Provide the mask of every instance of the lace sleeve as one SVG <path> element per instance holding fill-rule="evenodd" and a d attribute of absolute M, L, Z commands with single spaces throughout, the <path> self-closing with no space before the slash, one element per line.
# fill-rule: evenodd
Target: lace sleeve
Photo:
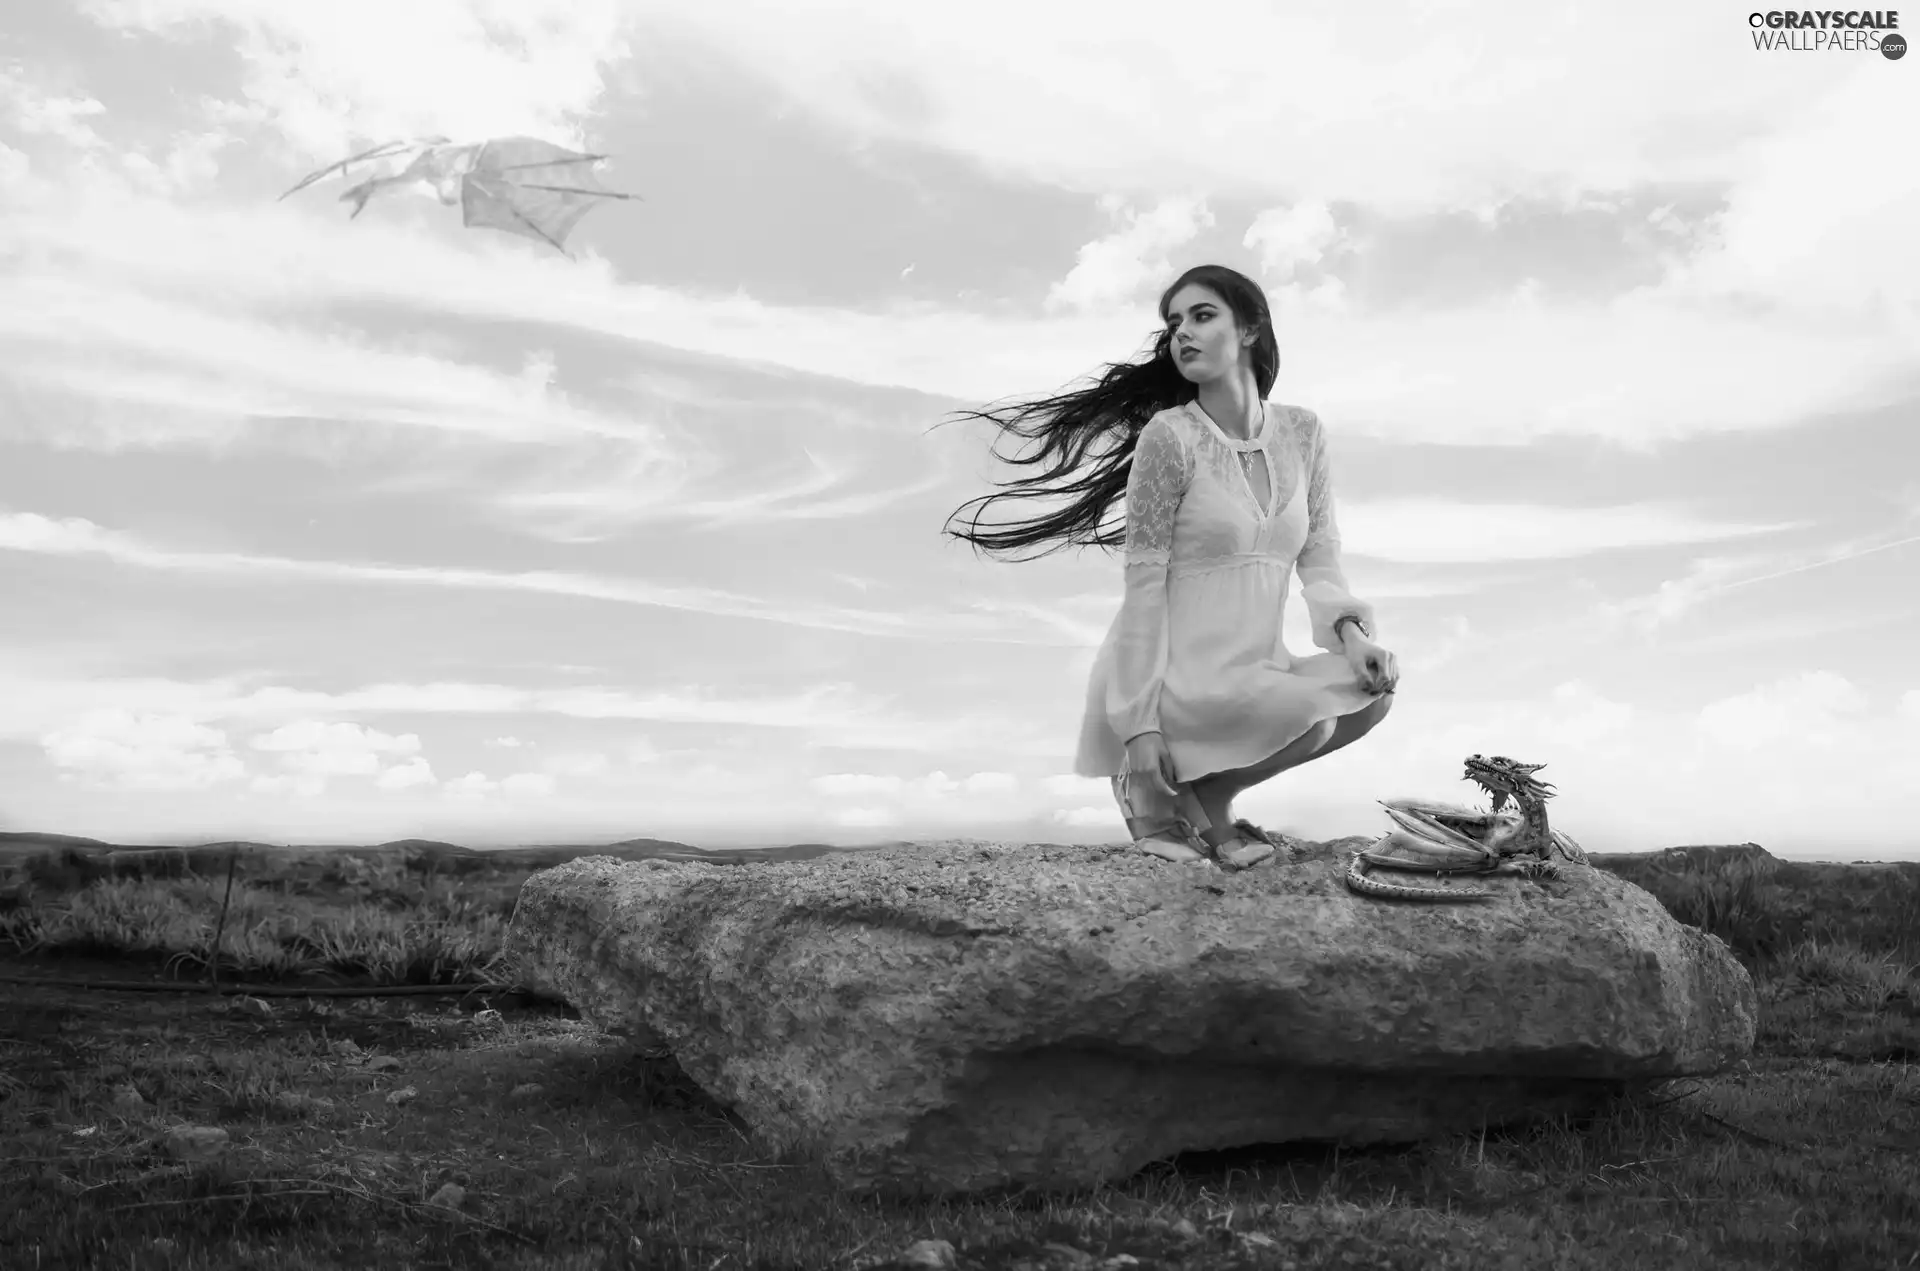
<path fill-rule="evenodd" d="M 1303 410 L 1301 435 L 1308 465 L 1307 491 L 1308 511 L 1307 537 L 1297 557 L 1296 568 L 1311 621 L 1314 645 L 1333 653 L 1344 650 L 1343 635 L 1336 635 L 1332 627 L 1342 616 L 1355 615 L 1378 635 L 1373 606 L 1351 595 L 1341 561 L 1341 543 L 1331 479 L 1331 463 L 1324 431 L 1315 413 Z"/>
<path fill-rule="evenodd" d="M 1156 418 L 1145 426 L 1133 453 L 1127 491 L 1127 526 L 1125 538 L 1125 592 L 1116 629 L 1113 670 L 1107 686 L 1106 705 L 1110 725 L 1123 741 L 1159 729 L 1158 703 L 1167 663 L 1168 639 L 1167 578 L 1176 515 L 1192 474 L 1192 457 L 1167 421 Z"/>
<path fill-rule="evenodd" d="M 1125 558 L 1128 565 L 1144 564 L 1164 566 L 1169 563 L 1175 517 L 1191 476 L 1192 459 L 1167 421 L 1157 418 L 1147 424 L 1137 442 L 1132 459 L 1126 495 L 1127 515 Z"/>

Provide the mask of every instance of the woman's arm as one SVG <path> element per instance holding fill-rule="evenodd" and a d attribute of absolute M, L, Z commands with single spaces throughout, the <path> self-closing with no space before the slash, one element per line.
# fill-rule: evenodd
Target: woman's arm
<path fill-rule="evenodd" d="M 1373 606 L 1351 595 L 1340 559 L 1340 541 L 1331 482 L 1330 461 L 1324 430 L 1314 412 L 1306 411 L 1302 436 L 1308 464 L 1308 532 L 1295 566 L 1302 584 L 1302 595 L 1310 614 L 1314 645 L 1330 652 L 1345 652 L 1345 636 L 1355 625 L 1341 620 L 1345 618 L 1359 619 L 1365 635 L 1377 636 Z"/>
<path fill-rule="evenodd" d="M 1163 418 L 1155 418 L 1144 427 L 1132 457 L 1126 497 L 1125 590 L 1116 631 L 1113 671 L 1108 683 L 1106 707 L 1110 723 L 1123 742 L 1160 728 L 1158 705 L 1168 657 L 1167 581 L 1175 517 L 1191 477 L 1192 461 L 1174 430 Z"/>

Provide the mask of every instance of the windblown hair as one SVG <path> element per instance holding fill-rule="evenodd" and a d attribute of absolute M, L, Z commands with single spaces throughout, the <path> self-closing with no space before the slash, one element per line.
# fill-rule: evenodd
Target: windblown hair
<path fill-rule="evenodd" d="M 1257 283 L 1226 266 L 1203 265 L 1187 270 L 1164 291 L 1157 307 L 1162 320 L 1146 361 L 1111 363 L 1089 387 L 990 411 L 957 411 L 958 417 L 990 420 L 1005 433 L 1041 443 L 1037 453 L 1024 457 L 998 456 L 1018 466 L 1049 465 L 1041 472 L 1001 484 L 1003 492 L 972 499 L 952 515 L 956 517 L 975 502 L 985 507 L 1000 499 L 1072 498 L 1065 507 L 1012 524 L 982 530 L 976 512 L 968 529 L 943 531 L 989 552 L 1002 552 L 1060 540 L 1039 557 L 1073 544 L 1115 548 L 1125 542 L 1125 522 L 1101 528 L 1112 505 L 1124 497 L 1140 432 L 1156 413 L 1195 400 L 1198 388 L 1181 374 L 1171 355 L 1166 307 L 1181 288 L 1195 283 L 1220 295 L 1242 329 L 1258 331 L 1249 352 L 1260 398 L 1265 400 L 1278 376 L 1279 354 L 1268 301 Z M 1091 451 L 1102 442 L 1110 443 L 1097 460 L 1080 472 Z"/>

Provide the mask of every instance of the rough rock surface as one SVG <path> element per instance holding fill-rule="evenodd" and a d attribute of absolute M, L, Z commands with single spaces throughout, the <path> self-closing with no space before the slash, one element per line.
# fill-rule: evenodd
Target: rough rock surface
<path fill-rule="evenodd" d="M 1673 920 L 1648 892 L 1592 867 L 1566 866 L 1556 881 L 1493 878 L 1496 900 L 1447 905 L 1356 897 L 1340 880 L 1352 839 L 1305 847 L 1304 859 L 1233 874 L 1171 865 L 1127 848 L 943 842 L 740 867 L 582 858 L 532 876 L 522 889 L 509 946 L 524 982 L 567 1000 L 598 1026 L 671 1051 L 690 1078 L 741 1115 L 770 1148 L 816 1156 L 845 1187 L 925 1192 L 1016 1184 L 1069 1188 L 1121 1177 L 1179 1151 L 1292 1140 L 1397 1141 L 1580 1109 L 1629 1081 L 1715 1072 L 1750 1052 L 1757 1018 L 1753 983 L 1722 942 Z"/>

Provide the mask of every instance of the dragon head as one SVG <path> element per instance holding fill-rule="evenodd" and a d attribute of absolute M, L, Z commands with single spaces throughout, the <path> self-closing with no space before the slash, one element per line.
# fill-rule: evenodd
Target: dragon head
<path fill-rule="evenodd" d="M 1463 779 L 1477 782 L 1492 795 L 1497 809 L 1509 797 L 1543 800 L 1552 797 L 1553 787 L 1534 778 L 1532 774 L 1547 765 L 1543 764 L 1522 764 L 1503 756 L 1484 756 L 1475 753 L 1466 759 Z"/>

